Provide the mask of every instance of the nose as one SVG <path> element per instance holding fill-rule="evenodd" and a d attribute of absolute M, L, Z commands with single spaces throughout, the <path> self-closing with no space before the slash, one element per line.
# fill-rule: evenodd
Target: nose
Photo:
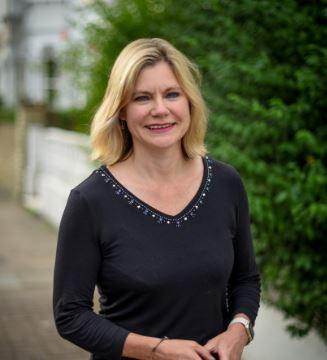
<path fill-rule="evenodd" d="M 163 117 L 169 114 L 169 110 L 166 105 L 163 98 L 161 97 L 157 97 L 153 102 L 153 106 L 151 110 L 151 115 L 157 117 Z"/>

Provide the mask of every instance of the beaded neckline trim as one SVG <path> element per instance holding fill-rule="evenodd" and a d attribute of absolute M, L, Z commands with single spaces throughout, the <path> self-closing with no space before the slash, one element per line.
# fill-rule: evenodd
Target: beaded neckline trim
<path fill-rule="evenodd" d="M 196 213 L 202 205 L 207 194 L 210 189 L 210 185 L 212 180 L 212 160 L 207 156 L 204 157 L 206 166 L 205 167 L 206 174 L 204 174 L 205 179 L 202 180 L 200 188 L 195 196 L 189 204 L 194 202 L 193 206 L 184 213 L 184 210 L 178 215 L 174 216 L 166 215 L 154 209 L 136 197 L 125 188 L 110 174 L 108 169 L 105 170 L 105 165 L 99 166 L 101 167 L 94 171 L 101 176 L 106 183 L 110 184 L 116 195 L 122 197 L 130 205 L 134 207 L 144 215 L 153 218 L 158 224 L 174 225 L 180 227 L 196 216 Z M 186 210 L 189 206 L 188 204 L 185 208 Z M 202 189 L 200 193 L 198 192 Z"/>

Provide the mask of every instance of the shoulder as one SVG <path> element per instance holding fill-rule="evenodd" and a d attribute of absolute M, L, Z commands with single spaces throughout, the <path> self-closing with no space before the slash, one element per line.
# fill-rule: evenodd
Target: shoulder
<path fill-rule="evenodd" d="M 213 158 L 209 156 L 208 158 L 209 162 L 210 167 L 211 166 L 213 171 L 215 175 L 216 176 L 222 180 L 229 181 L 227 182 L 238 184 L 236 183 L 242 182 L 241 176 L 237 169 L 232 165 L 223 161 L 216 159 Z"/>
<path fill-rule="evenodd" d="M 82 180 L 76 186 L 71 189 L 71 194 L 77 194 L 87 202 L 91 202 L 96 201 L 103 196 L 104 187 L 103 184 L 104 182 L 101 176 L 100 166 L 97 168 L 93 169 L 89 175 Z"/>
<path fill-rule="evenodd" d="M 240 173 L 234 166 L 226 162 L 209 157 L 209 164 L 211 165 L 212 169 L 213 187 L 220 192 L 224 192 L 237 202 L 245 196 L 246 192 L 245 185 Z"/>

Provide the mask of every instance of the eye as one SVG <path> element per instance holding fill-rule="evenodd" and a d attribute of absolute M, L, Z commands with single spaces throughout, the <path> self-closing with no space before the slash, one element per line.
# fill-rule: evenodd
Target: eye
<path fill-rule="evenodd" d="M 149 96 L 145 95 L 139 95 L 141 96 L 137 96 L 137 97 L 133 99 L 135 100 L 133 101 L 142 102 L 149 100 Z"/>
<path fill-rule="evenodd" d="M 176 98 L 180 96 L 180 93 L 178 92 L 170 92 L 165 95 L 169 98 Z"/>

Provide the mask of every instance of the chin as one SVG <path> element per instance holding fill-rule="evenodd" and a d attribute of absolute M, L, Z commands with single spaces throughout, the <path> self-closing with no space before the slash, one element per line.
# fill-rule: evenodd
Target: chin
<path fill-rule="evenodd" d="M 173 147 L 181 143 L 181 140 L 170 140 L 170 141 L 162 139 L 162 141 L 157 141 L 149 143 L 149 144 L 151 147 L 160 148 L 164 149 Z"/>

